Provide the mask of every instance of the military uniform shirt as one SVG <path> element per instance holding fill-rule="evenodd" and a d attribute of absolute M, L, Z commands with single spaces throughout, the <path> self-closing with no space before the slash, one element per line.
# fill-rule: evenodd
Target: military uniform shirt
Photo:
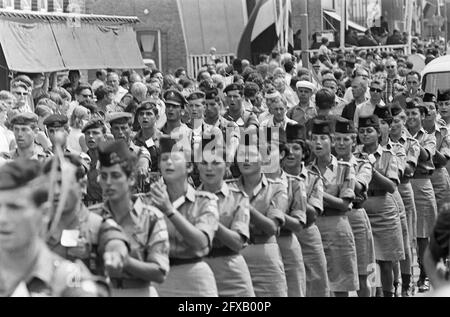
<path fill-rule="evenodd" d="M 406 166 L 407 161 L 406 160 L 406 153 L 405 149 L 400 143 L 389 140 L 387 144 L 386 145 L 386 149 L 391 150 L 396 156 L 397 160 L 397 164 L 399 172 L 399 178 L 402 178 L 404 174 Z"/>
<path fill-rule="evenodd" d="M 236 187 L 231 187 L 225 182 L 224 182 L 221 189 L 215 194 L 219 200 L 217 202 L 219 214 L 219 222 L 225 227 L 238 233 L 243 237 L 245 241 L 248 241 L 250 237 L 249 227 L 250 219 L 249 200 L 247 194 Z M 220 248 L 224 247 L 223 243 L 218 239 L 214 237 L 213 244 L 214 248 Z M 203 186 L 201 185 L 198 190 L 202 190 Z"/>
<path fill-rule="evenodd" d="M 363 186 L 362 192 L 358 193 L 355 192 L 355 202 L 362 203 L 367 199 L 367 193 L 370 183 L 372 179 L 372 173 L 373 171 L 372 166 L 367 159 L 357 158 L 352 155 L 349 163 L 354 167 L 356 176 L 355 181 Z"/>
<path fill-rule="evenodd" d="M 243 108 L 239 117 L 236 119 L 232 117 L 229 111 L 226 112 L 223 116 L 225 119 L 236 123 L 240 128 L 244 128 L 245 129 L 252 125 L 259 127 L 259 122 L 255 114 L 247 111 Z"/>
<path fill-rule="evenodd" d="M 154 172 L 158 172 L 159 152 L 159 139 L 162 134 L 163 133 L 155 128 L 154 134 L 152 135 L 154 136 L 147 140 L 144 139 L 142 135 L 142 131 L 139 131 L 136 135 L 133 140 L 134 144 L 140 147 L 144 147 L 149 153 L 151 158 L 150 163 L 151 161 L 151 171 Z"/>
<path fill-rule="evenodd" d="M 422 128 L 412 137 L 419 142 L 420 146 L 428 152 L 430 157 L 427 161 L 418 160 L 418 164 L 415 172 L 426 173 L 430 173 L 434 171 L 435 167 L 433 163 L 433 158 L 435 154 L 436 150 L 436 138 L 433 134 L 429 134 Z"/>
<path fill-rule="evenodd" d="M 306 188 L 307 198 L 307 203 L 319 211 L 320 215 L 323 211 L 323 182 L 319 174 L 312 171 L 308 168 L 302 163 L 302 170 L 299 176 L 304 183 Z"/>
<path fill-rule="evenodd" d="M 304 225 L 306 224 L 306 215 L 307 205 L 306 188 L 304 183 L 300 177 L 295 176 L 282 172 L 280 179 L 285 187 L 287 192 L 288 202 L 286 214 L 297 219 Z"/>
<path fill-rule="evenodd" d="M 434 130 L 431 134 L 434 134 L 436 138 L 436 150 L 438 151 L 448 159 L 450 159 L 450 136 L 447 127 L 437 124 L 436 123 Z M 436 166 L 436 168 L 441 167 L 443 166 Z"/>

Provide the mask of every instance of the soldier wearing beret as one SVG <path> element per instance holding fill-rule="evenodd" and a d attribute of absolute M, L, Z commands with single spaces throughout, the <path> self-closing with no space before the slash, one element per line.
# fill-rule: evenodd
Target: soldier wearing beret
<path fill-rule="evenodd" d="M 127 145 L 129 150 L 137 155 L 138 159 L 137 166 L 137 182 L 136 186 L 138 191 L 142 191 L 142 187 L 143 182 L 148 175 L 151 165 L 151 157 L 149 151 L 145 147 L 136 145 L 133 140 L 132 135 L 132 128 L 131 130 L 132 122 L 132 114 L 124 112 L 118 112 L 109 114 L 109 123 L 111 126 L 111 132 L 117 142 L 119 140 L 124 140 Z"/>
<path fill-rule="evenodd" d="M 433 158 L 435 156 L 437 144 L 435 135 L 427 133 L 423 127 L 423 122 L 428 114 L 428 108 L 419 100 L 408 100 L 405 111 L 407 116 L 406 127 L 411 136 L 419 142 L 420 148 L 420 154 L 413 178 L 411 180 L 417 212 L 417 233 L 418 259 L 420 271 L 420 276 L 417 284 L 419 288 L 419 292 L 425 292 L 429 290 L 429 283 L 422 262 L 425 250 L 427 248 L 429 239 L 437 216 L 437 206 L 435 194 L 431 181 L 431 176 L 435 169 Z"/>
<path fill-rule="evenodd" d="M 442 90 L 438 91 L 437 103 L 438 107 L 439 114 L 442 120 L 442 125 L 445 125 L 450 132 L 450 89 L 442 91 Z M 450 161 L 446 166 L 447 170 L 450 175 Z"/>
<path fill-rule="evenodd" d="M 241 128 L 247 129 L 252 126 L 258 129 L 259 125 L 259 122 L 256 115 L 246 110 L 243 105 L 243 89 L 241 85 L 234 83 L 229 85 L 224 89 L 225 97 L 225 106 L 227 110 L 223 117 L 226 119 L 234 122 Z"/>
<path fill-rule="evenodd" d="M 375 115 L 372 116 L 360 118 L 359 124 L 358 135 L 362 144 L 355 153 L 355 157 L 361 159 L 367 158 L 373 167 L 372 179 L 369 185 L 368 194 L 368 199 L 364 202 L 363 206 L 367 213 L 371 224 L 375 250 L 375 256 L 381 270 L 381 281 L 384 297 L 394 297 L 393 280 L 393 270 L 395 262 L 405 259 L 405 254 L 398 206 L 392 194 L 395 192 L 397 187 L 400 182 L 399 175 L 398 161 L 396 155 L 391 151 L 384 148 L 378 143 L 381 135 L 379 118 Z"/>
<path fill-rule="evenodd" d="M 169 237 L 163 213 L 156 207 L 147 203 L 147 198 L 141 195 L 132 195 L 132 186 L 135 176 L 134 165 L 137 159 L 136 155 L 128 149 L 128 145 L 122 140 L 112 142 L 102 143 L 99 146 L 100 174 L 100 183 L 105 199 L 104 203 L 92 207 L 104 217 L 111 217 L 123 227 L 128 237 L 130 244 L 130 252 L 121 273 L 110 276 L 113 288 L 113 296 L 142 297 L 156 296 L 152 283 L 162 283 L 169 272 Z"/>
<path fill-rule="evenodd" d="M 46 231 L 49 222 L 52 216 L 47 205 L 47 190 L 43 184 L 36 179 L 40 170 L 40 163 L 34 160 L 20 160 L 5 164 L 0 170 L 0 297 L 9 296 L 25 297 L 42 296 L 60 297 L 65 296 L 108 296 L 108 289 L 97 284 L 85 266 L 80 262 L 74 263 L 67 261 L 50 251 L 42 237 L 42 233 Z"/>
<path fill-rule="evenodd" d="M 204 297 L 217 297 L 218 293 L 213 272 L 203 259 L 210 252 L 213 245 L 213 240 L 218 227 L 219 218 L 217 202 L 217 197 L 213 194 L 203 191 L 196 191 L 188 182 L 188 175 L 192 169 L 192 163 L 189 155 L 175 140 L 163 135 L 160 140 L 160 146 L 161 154 L 159 163 L 162 176 L 160 181 L 152 184 L 148 198 L 151 204 L 159 209 L 164 215 L 168 228 L 170 244 L 170 263 L 171 269 L 165 282 L 157 287 L 158 292 L 161 296 Z"/>
<path fill-rule="evenodd" d="M 51 154 L 43 150 L 41 146 L 36 143 L 36 141 L 38 130 L 38 117 L 33 113 L 19 113 L 11 119 L 10 125 L 11 124 L 14 135 L 16 145 L 16 149 L 9 153 L 2 154 L 5 158 L 14 160 L 19 158 L 26 159 L 33 159 L 43 161 Z"/>
<path fill-rule="evenodd" d="M 367 191 L 372 178 L 372 166 L 368 160 L 363 158 L 356 158 L 353 154 L 353 148 L 356 144 L 357 137 L 353 122 L 343 118 L 338 117 L 336 122 L 335 131 L 335 151 L 338 159 L 350 163 L 355 170 L 355 198 L 353 201 L 352 211 L 348 213 L 348 218 L 351 226 L 355 241 L 358 268 L 359 284 L 358 297 L 370 297 L 371 293 L 368 283 L 367 278 L 369 274 L 373 274 L 375 267 L 375 253 L 371 225 L 366 212 L 362 206 L 367 197 Z"/>

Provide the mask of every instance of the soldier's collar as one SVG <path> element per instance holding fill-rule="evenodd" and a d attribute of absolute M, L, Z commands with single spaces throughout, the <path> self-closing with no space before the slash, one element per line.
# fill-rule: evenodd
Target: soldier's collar
<path fill-rule="evenodd" d="M 301 164 L 301 171 L 299 176 L 305 179 L 308 177 L 308 172 L 306 167 L 303 161 Z"/>
<path fill-rule="evenodd" d="M 31 271 L 28 275 L 25 280 L 28 283 L 34 279 L 38 279 L 43 282 L 46 286 L 50 286 L 52 282 L 53 278 L 53 272 L 55 264 L 54 262 L 55 258 L 50 251 L 46 245 L 46 244 L 40 241 L 38 247 L 39 249 L 37 257 L 34 263 Z"/>
<path fill-rule="evenodd" d="M 338 162 L 337 158 L 333 155 L 331 155 L 331 160 L 327 167 L 328 168 L 332 171 L 334 171 L 338 164 Z M 312 166 L 320 175 L 320 170 L 317 164 L 317 158 L 313 161 Z"/>
<path fill-rule="evenodd" d="M 217 194 L 219 193 L 223 194 L 226 198 L 229 194 L 229 188 L 228 184 L 224 181 L 223 180 L 222 186 L 219 191 L 213 194 Z M 204 190 L 204 187 L 202 183 L 198 188 L 198 190 Z"/>

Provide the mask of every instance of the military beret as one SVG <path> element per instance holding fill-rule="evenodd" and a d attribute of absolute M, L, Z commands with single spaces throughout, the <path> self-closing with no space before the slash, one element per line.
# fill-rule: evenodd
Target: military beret
<path fill-rule="evenodd" d="M 127 145 L 124 140 L 116 140 L 118 141 L 106 142 L 101 142 L 98 146 L 99 161 L 101 166 L 108 167 L 125 162 L 134 158 L 133 153 L 129 149 Z"/>
<path fill-rule="evenodd" d="M 316 90 L 315 89 L 315 85 L 312 83 L 308 81 L 302 80 L 304 81 L 299 81 L 296 83 L 296 87 L 297 89 L 301 88 L 310 89 L 312 91 Z"/>
<path fill-rule="evenodd" d="M 27 186 L 31 181 L 38 177 L 40 173 L 41 167 L 40 163 L 36 160 L 29 160 L 19 159 L 7 163 L 0 167 L 0 190 L 10 190 L 19 188 Z"/>
<path fill-rule="evenodd" d="M 314 119 L 313 122 L 312 130 L 312 134 L 323 135 L 331 135 L 331 122 L 329 121 Z"/>
<path fill-rule="evenodd" d="M 131 113 L 125 112 L 114 112 L 116 113 L 112 113 L 107 116 L 107 120 L 111 125 L 116 124 L 125 124 L 130 122 L 132 118 L 133 117 Z"/>
<path fill-rule="evenodd" d="M 411 99 L 407 99 L 406 104 L 405 110 L 406 109 L 419 109 L 421 113 L 428 114 L 428 110 L 426 107 L 415 100 Z"/>
<path fill-rule="evenodd" d="M 286 136 L 287 142 L 291 141 L 304 140 L 306 135 L 305 127 L 299 124 L 287 124 L 286 127 Z"/>
<path fill-rule="evenodd" d="M 163 96 L 166 104 L 170 104 L 182 107 L 186 104 L 186 100 L 182 94 L 179 91 L 171 89 L 166 91 Z"/>
<path fill-rule="evenodd" d="M 376 106 L 373 114 L 377 116 L 380 119 L 385 121 L 389 124 L 392 123 L 392 119 L 393 119 L 392 115 L 388 107 L 380 107 Z"/>
<path fill-rule="evenodd" d="M 102 130 L 105 126 L 105 124 L 103 120 L 97 119 L 93 119 L 95 120 L 91 120 L 83 127 L 82 132 L 83 133 L 84 133 L 91 129 L 95 129 L 102 128 Z"/>
<path fill-rule="evenodd" d="M 68 122 L 68 117 L 64 115 L 54 114 L 52 115 L 51 115 L 44 120 L 44 125 L 48 127 L 49 128 L 57 128 L 64 127 Z"/>
<path fill-rule="evenodd" d="M 205 93 L 205 100 L 212 100 L 217 101 L 219 96 L 219 93 L 217 88 L 212 88 L 214 89 L 207 90 Z"/>
<path fill-rule="evenodd" d="M 439 90 L 438 93 L 437 101 L 439 102 L 442 101 L 449 101 L 450 99 L 450 89 L 446 90 Z"/>
<path fill-rule="evenodd" d="M 436 102 L 436 96 L 433 94 L 429 93 L 425 93 L 423 97 L 423 102 Z"/>
<path fill-rule="evenodd" d="M 373 116 L 365 117 L 360 117 L 359 120 L 358 126 L 361 128 L 370 127 L 379 128 L 380 124 L 379 123 L 379 118 L 375 115 L 371 115 Z"/>
<path fill-rule="evenodd" d="M 233 91 L 237 91 L 241 94 L 243 90 L 242 86 L 238 84 L 234 83 L 233 83 L 229 85 L 224 89 L 224 93 L 227 94 L 229 92 Z"/>
<path fill-rule="evenodd" d="M 201 91 L 196 91 L 188 95 L 187 99 L 188 103 L 195 103 L 200 102 L 200 103 L 204 101 L 205 99 L 205 93 Z"/>
<path fill-rule="evenodd" d="M 26 112 L 24 113 L 20 113 L 16 115 L 12 118 L 10 122 L 12 126 L 17 125 L 26 125 L 37 124 L 38 120 L 38 116 L 35 114 L 30 112 Z"/>
<path fill-rule="evenodd" d="M 355 128 L 353 123 L 354 122 L 347 119 L 340 117 L 339 116 L 336 120 L 335 127 L 335 132 L 338 133 L 347 134 L 351 134 L 356 133 Z"/>

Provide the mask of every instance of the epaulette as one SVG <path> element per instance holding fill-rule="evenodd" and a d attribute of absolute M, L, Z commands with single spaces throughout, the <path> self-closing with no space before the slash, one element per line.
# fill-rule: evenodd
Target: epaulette
<path fill-rule="evenodd" d="M 198 190 L 197 190 L 195 194 L 196 196 L 201 197 L 205 197 L 213 200 L 217 200 L 218 199 L 216 195 L 212 193 L 206 191 Z"/>
<path fill-rule="evenodd" d="M 232 183 L 228 184 L 228 182 L 227 183 L 229 190 L 237 193 L 241 193 L 244 197 L 248 197 L 247 193 L 240 188 L 239 186 L 235 185 L 233 185 L 237 183 Z M 226 180 L 228 181 L 230 180 Z"/>
<path fill-rule="evenodd" d="M 338 165 L 345 165 L 343 166 L 351 167 L 352 166 L 350 162 L 344 161 L 338 161 Z"/>
<path fill-rule="evenodd" d="M 282 178 L 271 179 L 273 178 L 267 178 L 267 182 L 270 183 L 279 184 L 283 184 L 282 180 L 280 179 Z"/>
<path fill-rule="evenodd" d="M 292 179 L 296 180 L 301 181 L 301 178 L 299 176 L 293 175 L 286 173 L 288 179 Z"/>

